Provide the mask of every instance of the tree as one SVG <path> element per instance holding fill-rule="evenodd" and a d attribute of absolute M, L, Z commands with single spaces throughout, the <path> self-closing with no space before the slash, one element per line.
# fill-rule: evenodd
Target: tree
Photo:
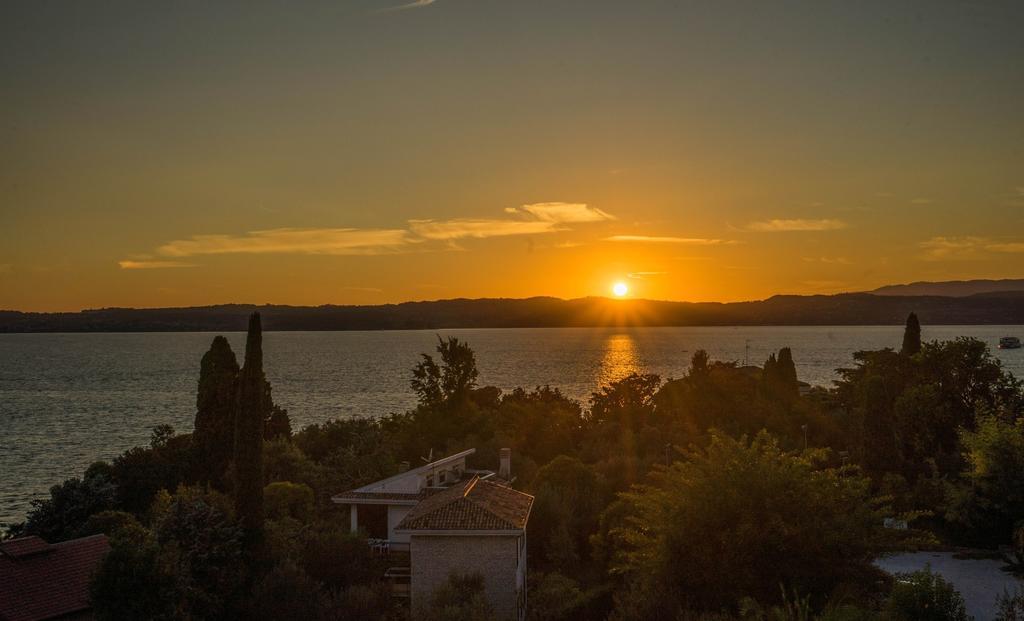
<path fill-rule="evenodd" d="M 136 447 L 131 449 L 114 459 L 112 469 L 114 480 L 117 486 L 118 502 L 121 508 L 138 516 L 147 511 L 159 490 L 173 490 L 187 478 L 187 472 L 191 458 L 191 435 L 175 435 L 173 429 L 166 424 L 154 428 L 149 447 Z"/>
<path fill-rule="evenodd" d="M 1024 590 L 1018 589 L 1012 594 L 1005 590 L 997 598 L 997 612 L 994 621 L 1024 621 Z"/>
<path fill-rule="evenodd" d="M 202 358 L 197 394 L 197 406 L 193 439 L 195 461 L 194 478 L 200 482 L 211 482 L 217 487 L 223 489 L 225 471 L 231 459 L 234 440 L 234 419 L 237 408 L 237 389 L 236 385 L 239 368 L 235 355 L 225 337 L 217 335 Z"/>
<path fill-rule="evenodd" d="M 533 482 L 535 501 L 529 526 L 529 539 L 535 547 L 534 555 L 563 571 L 571 571 L 580 561 L 589 559 L 589 537 L 597 530 L 600 513 L 607 504 L 607 493 L 597 475 L 579 460 L 565 456 L 559 456 L 539 470 Z"/>
<path fill-rule="evenodd" d="M 963 475 L 963 483 L 955 488 L 948 517 L 968 528 L 973 539 L 982 544 L 1002 544 L 1010 541 L 1016 522 L 1024 516 L 1024 478 L 1020 477 L 1024 469 L 1024 418 L 1011 422 L 995 416 L 987 416 L 980 420 L 975 431 L 961 430 L 961 437 L 968 466 Z"/>
<path fill-rule="evenodd" d="M 285 481 L 277 481 L 266 486 L 264 490 L 264 496 L 267 518 L 272 519 L 292 518 L 307 522 L 313 513 L 314 505 L 314 493 L 312 488 L 304 484 Z"/>
<path fill-rule="evenodd" d="M 179 618 L 176 608 L 177 597 L 175 577 L 168 566 L 162 561 L 159 546 L 150 532 L 140 527 L 122 529 L 111 538 L 111 548 L 100 565 L 90 583 L 90 601 L 97 621 L 120 621 L 126 619 L 147 619 L 157 621 L 168 621 Z"/>
<path fill-rule="evenodd" d="M 478 375 L 474 353 L 468 345 L 455 337 L 443 339 L 439 335 L 437 350 L 441 359 L 441 365 L 437 364 L 432 356 L 422 353 L 422 361 L 414 367 L 411 385 L 418 397 L 421 406 L 432 407 L 460 402 L 468 397 L 471 390 L 475 388 Z"/>
<path fill-rule="evenodd" d="M 786 347 L 779 350 L 778 356 L 771 354 L 764 364 L 762 378 L 765 394 L 768 398 L 788 403 L 795 399 L 800 394 L 795 366 L 790 348 Z"/>
<path fill-rule="evenodd" d="M 710 357 L 706 350 L 702 349 L 698 349 L 693 353 L 689 373 L 690 378 L 701 378 L 706 377 L 709 371 L 709 363 Z"/>
<path fill-rule="evenodd" d="M 907 356 L 911 356 L 920 352 L 922 347 L 921 336 L 921 327 L 916 313 L 912 312 L 908 316 L 906 322 L 902 345 L 900 353 Z"/>
<path fill-rule="evenodd" d="M 332 589 L 346 588 L 358 584 L 364 584 L 381 576 L 384 569 L 373 557 L 371 550 L 364 539 L 334 524 L 309 527 L 299 539 L 298 562 L 307 575 L 326 587 Z"/>
<path fill-rule="evenodd" d="M 290 418 L 287 410 L 275 404 L 272 404 L 264 426 L 264 437 L 267 441 L 281 438 L 288 439 L 292 436 L 292 430 Z"/>
<path fill-rule="evenodd" d="M 91 516 L 98 513 L 114 509 L 116 505 L 116 488 L 106 476 L 98 475 L 84 479 L 72 478 L 67 480 L 62 484 L 51 487 L 49 498 L 42 500 L 34 500 L 22 530 L 24 534 L 36 535 L 51 543 L 63 541 L 81 536 L 82 531 Z"/>
<path fill-rule="evenodd" d="M 234 491 L 237 516 L 245 531 L 247 541 L 252 542 L 259 538 L 263 522 L 263 482 L 262 459 L 263 425 L 269 409 L 267 385 L 262 364 L 262 332 L 259 312 L 250 316 L 244 363 L 239 375 L 234 443 Z"/>
<path fill-rule="evenodd" d="M 624 498 L 634 507 L 625 527 L 613 537 L 626 544 L 612 570 L 623 573 L 629 585 L 618 597 L 618 609 L 622 617 L 661 619 L 679 609 L 710 611 L 733 607 L 745 595 L 764 603 L 778 602 L 780 588 L 821 599 L 842 582 L 863 580 L 877 575 L 872 563 L 876 555 L 894 545 L 898 532 L 881 528 L 885 510 L 869 496 L 870 481 L 847 470 L 821 469 L 814 464 L 823 454 L 785 453 L 768 433 L 758 434 L 752 441 L 731 439 L 713 432 L 709 447 L 689 451 L 685 459 L 657 474 L 652 485 L 639 486 Z"/>
<path fill-rule="evenodd" d="M 954 587 L 940 575 L 932 572 L 929 566 L 922 570 L 908 574 L 896 574 L 893 588 L 886 606 L 886 611 L 894 621 L 968 621 L 964 600 Z"/>
<path fill-rule="evenodd" d="M 485 596 L 483 575 L 477 574 L 462 574 L 452 573 L 430 596 L 428 601 L 418 605 L 414 618 L 423 621 L 486 621 L 493 618 L 493 612 Z"/>
<path fill-rule="evenodd" d="M 783 392 L 789 396 L 794 397 L 799 395 L 798 378 L 790 347 L 784 347 L 779 350 L 778 359 L 778 368 L 779 384 Z"/>
<path fill-rule="evenodd" d="M 77 536 L 82 537 L 100 534 L 104 534 L 110 537 L 116 536 L 121 531 L 125 529 L 138 529 L 142 527 L 138 520 L 131 514 L 126 512 L 113 510 L 107 510 L 91 515 L 79 531 Z"/>
<path fill-rule="evenodd" d="M 187 491 L 182 497 L 174 499 L 167 511 L 153 526 L 164 564 L 171 569 L 176 581 L 178 609 L 186 619 L 228 619 L 236 609 L 245 577 L 245 567 L 242 562 L 242 532 L 223 512 L 201 500 L 191 499 Z"/>
<path fill-rule="evenodd" d="M 543 574 L 534 572 L 529 575 L 529 597 L 528 620 L 533 621 L 565 621 L 578 618 L 582 619 L 587 617 L 580 614 L 588 601 L 587 595 L 582 591 L 578 582 L 560 573 L 554 572 Z"/>
<path fill-rule="evenodd" d="M 305 621 L 325 621 L 334 617 L 330 613 L 331 601 L 328 593 L 313 579 L 292 562 L 286 561 L 277 565 L 256 584 L 251 598 L 249 618 L 261 621 L 278 621 L 284 619 L 301 619 Z"/>
<path fill-rule="evenodd" d="M 492 421 L 472 399 L 478 375 L 474 353 L 468 345 L 454 337 L 443 339 L 438 337 L 437 351 L 440 356 L 440 365 L 431 355 L 423 354 L 421 362 L 414 367 L 411 385 L 419 400 L 419 406 L 408 419 L 409 424 L 403 430 L 403 452 L 408 455 L 423 455 L 432 449 L 457 450 L 465 447 L 463 443 L 466 437 L 472 434 L 478 438 L 489 437 L 492 432 Z"/>

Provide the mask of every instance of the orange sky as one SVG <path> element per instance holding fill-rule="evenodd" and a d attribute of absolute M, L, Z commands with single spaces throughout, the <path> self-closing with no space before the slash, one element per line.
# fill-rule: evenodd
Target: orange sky
<path fill-rule="evenodd" d="M 393 11 L 389 2 L 363 0 L 292 7 L 165 7 L 4 6 L 0 21 L 0 309 L 67 310 L 108 306 L 169 306 L 219 303 L 366 304 L 455 297 L 608 295 L 614 281 L 628 282 L 633 297 L 695 301 L 757 299 L 777 293 L 834 293 L 916 280 L 1024 277 L 1024 71 L 1023 4 L 907 2 L 895 7 L 795 3 L 718 5 L 603 2 L 580 3 L 443 0 Z"/>

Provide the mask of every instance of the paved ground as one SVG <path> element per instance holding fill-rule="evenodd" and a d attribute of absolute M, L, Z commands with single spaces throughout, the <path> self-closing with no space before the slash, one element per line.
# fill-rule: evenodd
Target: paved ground
<path fill-rule="evenodd" d="M 997 560 L 956 559 L 953 552 L 917 552 L 899 554 L 876 561 L 876 565 L 889 573 L 918 571 L 929 564 L 933 572 L 941 575 L 958 589 L 964 598 L 968 614 L 972 615 L 976 621 L 990 621 L 995 617 L 997 596 L 1005 590 L 1012 593 L 1019 588 L 1024 588 L 1024 582 L 1000 569 L 1006 564 Z"/>

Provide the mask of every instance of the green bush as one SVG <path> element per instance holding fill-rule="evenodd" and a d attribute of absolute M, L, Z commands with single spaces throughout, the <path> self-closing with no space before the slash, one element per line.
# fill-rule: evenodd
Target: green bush
<path fill-rule="evenodd" d="M 413 617 L 420 621 L 487 621 L 493 618 L 493 612 L 484 594 L 484 580 L 481 574 L 462 574 L 452 573 L 447 580 L 432 593 L 428 601 L 418 606 Z"/>
<path fill-rule="evenodd" d="M 959 592 L 940 575 L 931 572 L 930 566 L 922 570 L 907 574 L 897 574 L 892 592 L 887 603 L 886 610 L 894 621 L 968 621 L 964 601 Z"/>
<path fill-rule="evenodd" d="M 267 519 L 276 520 L 290 517 L 298 520 L 305 521 L 309 520 L 313 514 L 314 508 L 314 492 L 308 485 L 283 481 L 278 481 L 267 485 L 264 490 L 264 504 Z"/>

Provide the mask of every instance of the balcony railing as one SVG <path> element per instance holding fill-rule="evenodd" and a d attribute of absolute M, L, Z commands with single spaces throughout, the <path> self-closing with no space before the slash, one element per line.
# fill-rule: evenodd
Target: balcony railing
<path fill-rule="evenodd" d="M 370 538 L 368 543 L 374 555 L 382 557 L 391 557 L 395 555 L 403 555 L 408 558 L 410 551 L 410 546 L 409 542 L 402 542 L 383 539 L 378 539 Z"/>

